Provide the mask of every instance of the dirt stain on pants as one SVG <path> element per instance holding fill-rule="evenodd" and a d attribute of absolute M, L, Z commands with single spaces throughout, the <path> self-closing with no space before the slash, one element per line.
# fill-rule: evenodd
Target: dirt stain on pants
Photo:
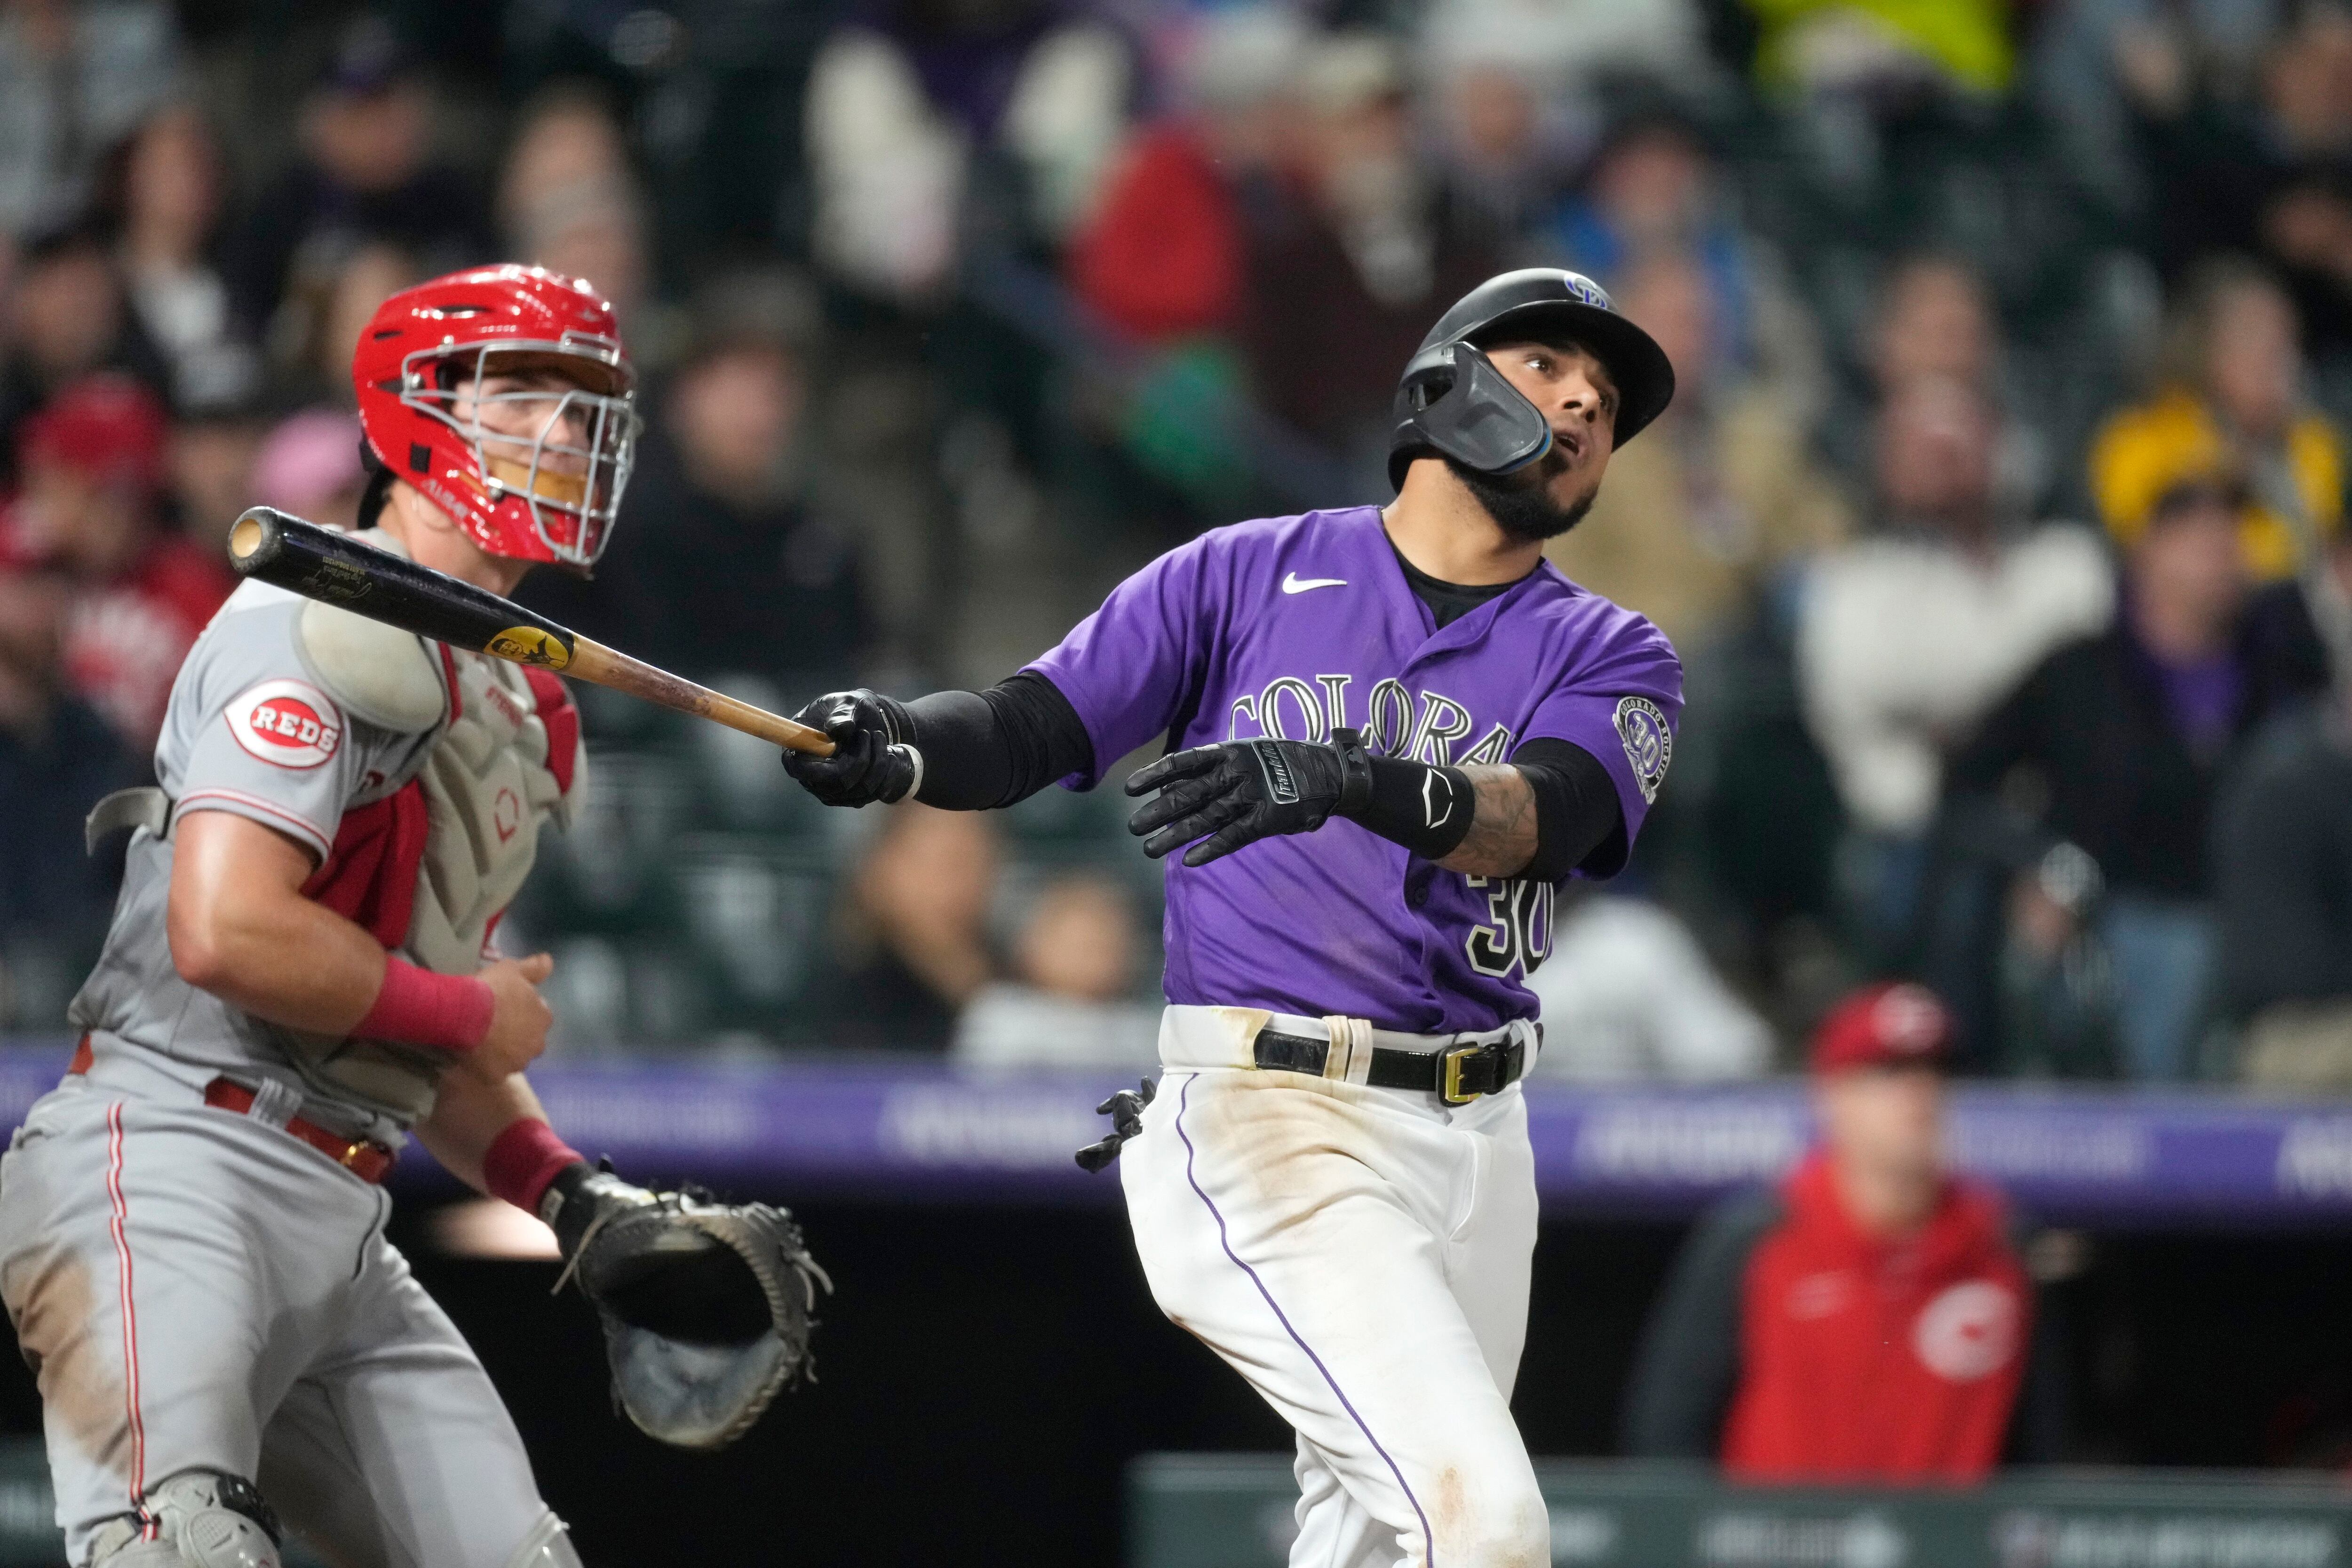
<path fill-rule="evenodd" d="M 0 1281 L 0 1299 L 5 1299 L 26 1364 L 34 1372 L 53 1433 L 60 1432 L 91 1460 L 128 1479 L 129 1428 L 120 1338 L 106 1329 L 113 1315 L 97 1312 L 97 1293 L 86 1263 L 59 1249 L 37 1259 L 24 1259 Z"/>

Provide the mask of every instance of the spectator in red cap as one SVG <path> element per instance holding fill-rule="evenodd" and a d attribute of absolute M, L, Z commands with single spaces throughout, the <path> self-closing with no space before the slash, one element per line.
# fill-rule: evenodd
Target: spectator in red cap
<path fill-rule="evenodd" d="M 1912 984 L 1878 984 L 1849 996 L 1826 1017 L 1811 1043 L 1811 1066 L 1820 1143 L 1776 1189 L 1728 1198 L 1694 1233 L 1651 1320 L 1628 1396 L 1626 1447 L 1634 1455 L 1716 1458 L 1736 1480 L 1964 1482 L 1983 1479 L 2000 1460 L 2049 1458 L 2056 1425 L 2048 1356 L 2034 1352 L 2036 1316 L 2032 1292 L 1997 1194 L 1947 1170 L 1944 1147 L 1944 1061 L 1954 1039 L 1951 1015 L 1931 992 Z"/>
<path fill-rule="evenodd" d="M 58 573 L 71 584 L 62 657 L 68 687 L 101 713 L 136 752 L 152 748 L 173 680 L 193 641 L 235 585 L 225 563 L 157 525 L 157 500 L 163 479 L 168 426 L 165 413 L 152 395 L 127 377 L 99 374 L 69 384 L 24 423 L 19 444 L 20 489 L 0 516 L 0 569 L 37 567 Z"/>

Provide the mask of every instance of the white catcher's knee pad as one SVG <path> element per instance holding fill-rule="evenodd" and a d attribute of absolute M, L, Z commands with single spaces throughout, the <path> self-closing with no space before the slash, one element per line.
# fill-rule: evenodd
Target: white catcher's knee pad
<path fill-rule="evenodd" d="M 551 1510 L 545 1511 L 506 1563 L 505 1568 L 585 1568 L 569 1539 L 567 1528 Z"/>
<path fill-rule="evenodd" d="M 157 1531 L 153 1540 L 145 1539 L 142 1521 L 132 1515 L 115 1520 L 97 1533 L 89 1563 L 95 1568 L 280 1568 L 277 1518 L 255 1486 L 240 1478 L 199 1469 L 175 1475 L 147 1493 L 148 1513 Z"/>

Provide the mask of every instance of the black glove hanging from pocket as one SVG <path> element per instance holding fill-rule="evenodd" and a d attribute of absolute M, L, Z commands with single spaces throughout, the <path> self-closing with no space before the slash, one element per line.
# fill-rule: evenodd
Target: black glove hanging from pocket
<path fill-rule="evenodd" d="M 1119 1090 L 1097 1106 L 1097 1113 L 1112 1117 L 1112 1131 L 1102 1139 L 1076 1152 L 1075 1159 L 1080 1167 L 1091 1173 L 1100 1172 L 1117 1159 L 1125 1141 L 1141 1135 L 1141 1111 L 1153 1101 L 1157 1090 L 1154 1080 L 1140 1079 L 1138 1090 Z"/>

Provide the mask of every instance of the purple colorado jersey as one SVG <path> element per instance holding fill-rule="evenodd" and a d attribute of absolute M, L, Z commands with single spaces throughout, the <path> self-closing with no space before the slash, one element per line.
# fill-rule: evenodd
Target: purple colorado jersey
<path fill-rule="evenodd" d="M 1054 682 L 1086 723 L 1098 768 L 1167 733 L 1177 748 L 1264 736 L 1320 742 L 1342 724 L 1362 730 L 1372 751 L 1442 765 L 1505 762 L 1520 744 L 1543 736 L 1570 742 L 1594 755 L 1616 783 L 1629 847 L 1666 772 L 1681 697 L 1681 666 L 1664 637 L 1645 619 L 1572 584 L 1550 563 L 1441 631 L 1405 578 L 1374 507 L 1241 523 L 1207 533 L 1132 575 L 1055 648 L 1028 667 Z M 1266 838 L 1197 869 L 1166 861 L 1165 993 L 1171 1003 L 1254 1006 L 1302 1016 L 1346 1014 L 1390 1029 L 1428 1033 L 1486 1030 L 1537 1012 L 1523 982 L 1549 949 L 1552 887 L 1445 871 L 1350 822 L 1336 817 L 1314 834 Z"/>

